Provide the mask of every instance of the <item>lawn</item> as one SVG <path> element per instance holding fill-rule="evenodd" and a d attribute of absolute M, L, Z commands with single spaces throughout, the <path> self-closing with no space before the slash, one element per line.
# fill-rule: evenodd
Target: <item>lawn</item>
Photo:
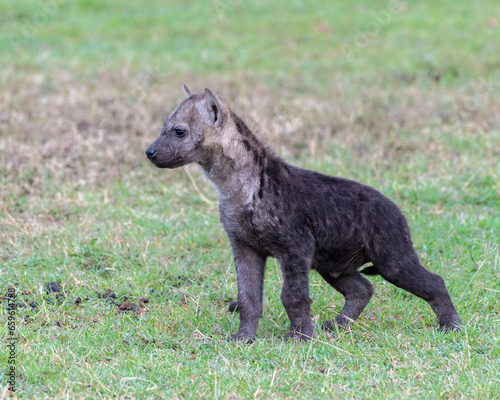
<path fill-rule="evenodd" d="M 336 2 L 215 0 L 210 2 L 59 0 L 0 0 L 0 398 L 205 398 L 488 399 L 500 398 L 500 95 L 500 18 L 496 1 L 415 2 L 389 1 Z M 424 266 L 443 276 L 465 327 L 461 333 L 438 333 L 434 313 L 425 302 L 373 276 L 375 295 L 351 329 L 333 334 L 320 331 L 320 325 L 340 311 L 344 300 L 315 273 L 311 273 L 312 316 L 319 329 L 311 343 L 283 343 L 289 322 L 280 300 L 281 277 L 276 260 L 269 260 L 266 273 L 265 310 L 253 345 L 226 343 L 225 336 L 238 330 L 238 315 L 227 310 L 238 294 L 230 245 L 219 221 L 217 192 L 194 165 L 175 171 L 154 169 L 143 152 L 155 140 L 168 113 L 183 99 L 182 82 L 195 91 L 208 87 L 224 96 L 230 105 L 271 148 L 295 165 L 359 181 L 375 187 L 398 204 L 409 221 L 415 246 Z M 10 358 L 8 316 L 14 315 L 16 340 L 14 358 Z M 10 359 L 15 359 L 17 392 L 8 393 Z M 9 312 L 7 294 L 15 293 L 16 310 Z"/>

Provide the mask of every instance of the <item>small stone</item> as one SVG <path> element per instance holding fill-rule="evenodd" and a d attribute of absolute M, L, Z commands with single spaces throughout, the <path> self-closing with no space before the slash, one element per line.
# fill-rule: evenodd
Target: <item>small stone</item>
<path fill-rule="evenodd" d="M 236 312 L 240 311 L 238 309 L 238 303 L 239 302 L 235 301 L 231 303 L 230 304 L 228 308 L 229 312 Z"/>

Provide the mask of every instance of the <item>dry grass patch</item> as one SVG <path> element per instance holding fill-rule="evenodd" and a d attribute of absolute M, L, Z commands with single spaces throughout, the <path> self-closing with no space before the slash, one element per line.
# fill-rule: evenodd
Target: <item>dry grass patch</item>
<path fill-rule="evenodd" d="M 21 75 L 11 71 L 2 72 L 1 80 L 5 83 L 0 113 L 2 171 L 8 191 L 16 195 L 29 194 L 41 190 L 40 186 L 47 174 L 58 183 L 68 180 L 78 184 L 95 183 L 122 176 L 144 161 L 143 150 L 157 135 L 166 116 L 183 97 L 178 80 L 167 75 L 152 71 L 137 75 L 127 71 L 104 72 L 96 75 L 82 76 L 63 70 L 52 75 L 32 74 Z M 353 87 L 352 83 L 338 84 L 333 91 L 303 94 L 293 89 L 265 86 L 249 75 L 226 78 L 191 79 L 191 87 L 198 89 L 209 86 L 225 97 L 231 105 L 271 147 L 287 158 L 308 155 L 319 157 L 327 156 L 333 146 L 340 151 L 351 149 L 356 156 L 399 161 L 410 153 L 423 152 L 438 159 L 457 156 L 449 144 L 438 137 L 476 140 L 493 144 L 482 149 L 493 158 L 500 155 L 500 143 L 491 140 L 491 135 L 498 135 L 500 99 L 494 96 L 493 85 L 487 86 L 479 96 L 474 84 L 465 88 L 455 88 L 422 82 L 388 88 L 374 87 Z"/>

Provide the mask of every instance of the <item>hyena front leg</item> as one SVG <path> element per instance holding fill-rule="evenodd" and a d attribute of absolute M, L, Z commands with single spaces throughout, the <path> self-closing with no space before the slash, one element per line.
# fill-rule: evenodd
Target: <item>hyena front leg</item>
<path fill-rule="evenodd" d="M 305 257 L 303 253 L 297 252 L 299 254 L 288 254 L 279 259 L 283 278 L 283 283 L 281 299 L 290 321 L 290 327 L 285 339 L 300 339 L 306 341 L 313 339 L 315 329 L 310 316 L 311 305 L 312 301 L 309 296 L 309 280 L 310 264 L 309 257 Z"/>
<path fill-rule="evenodd" d="M 238 243 L 232 243 L 237 275 L 238 287 L 238 308 L 240 319 L 240 325 L 237 333 L 229 337 L 236 341 L 246 341 L 250 342 L 254 339 L 259 320 L 262 316 L 263 310 L 263 286 L 266 258 L 254 251 Z"/>

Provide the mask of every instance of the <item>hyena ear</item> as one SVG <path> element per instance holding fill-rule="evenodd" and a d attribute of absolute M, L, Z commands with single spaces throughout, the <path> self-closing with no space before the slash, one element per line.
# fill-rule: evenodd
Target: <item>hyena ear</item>
<path fill-rule="evenodd" d="M 207 87 L 204 92 L 205 96 L 205 106 L 212 123 L 215 127 L 221 127 L 225 124 L 226 114 L 225 106 L 219 97 L 210 90 Z"/>
<path fill-rule="evenodd" d="M 191 91 L 190 90 L 184 82 L 183 85 L 183 89 L 187 97 L 189 97 L 194 93 Z"/>

